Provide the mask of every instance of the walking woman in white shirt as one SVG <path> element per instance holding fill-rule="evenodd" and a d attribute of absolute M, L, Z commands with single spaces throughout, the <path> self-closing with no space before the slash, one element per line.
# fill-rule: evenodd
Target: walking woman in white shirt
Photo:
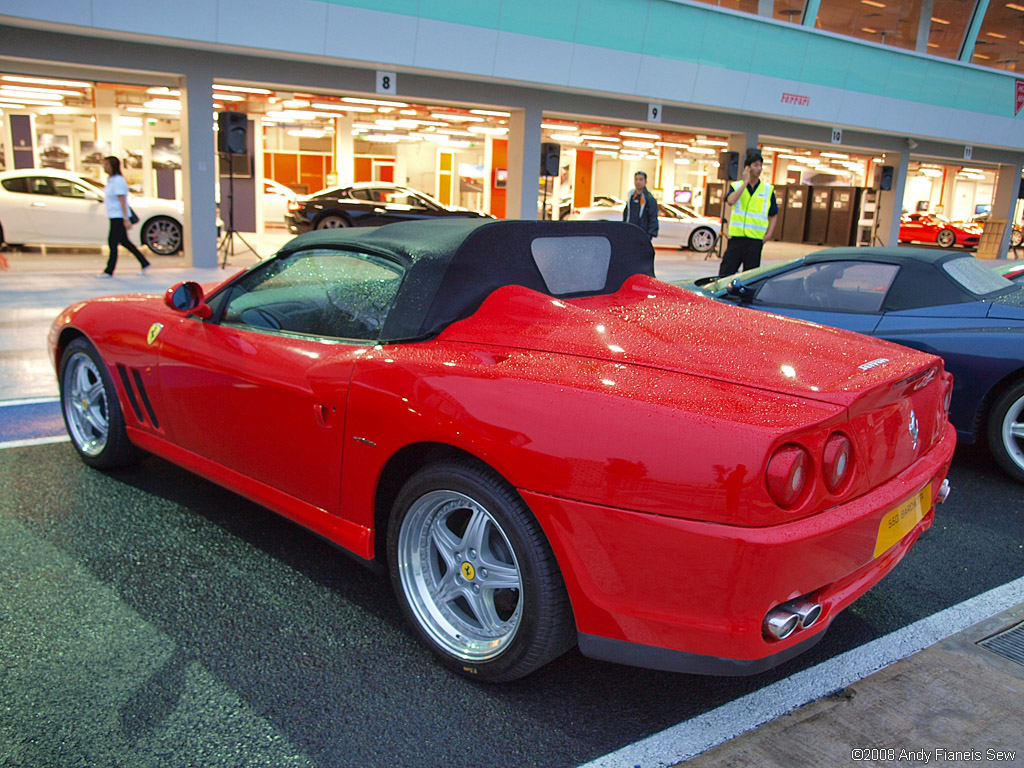
<path fill-rule="evenodd" d="M 128 200 L 128 186 L 121 172 L 121 163 L 117 157 L 109 156 L 104 159 L 104 169 L 108 176 L 108 180 L 105 186 L 105 207 L 109 222 L 109 233 L 108 237 L 109 257 L 105 270 L 97 278 L 112 278 L 116 266 L 118 257 L 118 246 L 123 245 L 136 257 L 141 266 L 140 274 L 145 274 L 150 264 L 143 254 L 128 238 L 128 230 L 132 225 Z"/>

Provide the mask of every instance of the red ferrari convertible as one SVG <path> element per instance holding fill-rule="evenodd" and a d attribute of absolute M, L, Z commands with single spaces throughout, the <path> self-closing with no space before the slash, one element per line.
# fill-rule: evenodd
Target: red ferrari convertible
<path fill-rule="evenodd" d="M 71 443 L 87 464 L 113 468 L 148 452 L 187 468 L 295 520 L 372 565 L 386 567 L 407 620 L 418 637 L 455 671 L 484 681 L 504 681 L 527 675 L 576 644 L 588 657 L 667 670 L 729 675 L 759 673 L 815 644 L 836 615 L 894 568 L 933 520 L 934 505 L 944 499 L 956 435 L 946 419 L 952 383 L 939 358 L 848 332 L 730 307 L 654 279 L 652 245 L 639 229 L 622 223 L 445 220 L 396 224 L 376 229 L 317 231 L 298 237 L 273 257 L 215 287 L 181 282 L 162 295 L 129 295 L 81 302 L 60 313 L 49 336 Z"/>
<path fill-rule="evenodd" d="M 960 246 L 973 248 L 978 245 L 983 229 L 979 224 L 963 222 L 952 222 L 938 214 L 919 213 L 903 214 L 901 218 L 898 238 L 900 242 L 919 242 L 935 244 L 945 248 Z"/>

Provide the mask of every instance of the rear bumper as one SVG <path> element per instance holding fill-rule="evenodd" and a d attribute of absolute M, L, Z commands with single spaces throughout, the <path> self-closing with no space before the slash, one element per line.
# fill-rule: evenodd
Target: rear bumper
<path fill-rule="evenodd" d="M 582 653 L 599 659 L 666 670 L 719 675 L 757 674 L 799 654 L 819 640 L 835 616 L 895 568 L 934 519 L 934 510 L 924 510 L 925 516 L 899 541 L 875 558 L 875 548 L 883 518 L 930 485 L 930 499 L 937 498 L 955 448 L 955 432 L 949 425 L 942 441 L 903 473 L 864 496 L 809 518 L 766 528 L 745 528 L 638 513 L 522 492 L 544 529 L 559 561 L 573 605 Z M 762 631 L 763 620 L 772 607 L 804 595 L 823 606 L 819 622 L 782 640 L 767 640 Z"/>

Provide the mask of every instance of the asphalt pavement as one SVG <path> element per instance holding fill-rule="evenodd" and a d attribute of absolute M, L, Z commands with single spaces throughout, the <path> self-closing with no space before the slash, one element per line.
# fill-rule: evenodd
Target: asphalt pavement
<path fill-rule="evenodd" d="M 147 458 L 142 469 L 106 474 L 86 469 L 59 440 L 56 384 L 45 350 L 45 332 L 58 309 L 82 298 L 120 292 L 159 291 L 182 278 L 214 282 L 255 261 L 255 255 L 235 256 L 227 269 L 196 270 L 179 261 L 161 261 L 144 277 L 125 259 L 113 280 L 94 280 L 104 261 L 99 250 L 56 254 L 7 254 L 11 268 L 0 273 L 0 752 L 2 768 L 71 768 L 75 766 L 142 766 L 525 765 L 660 766 L 1024 765 L 1024 492 L 987 466 L 984 454 L 958 451 L 952 497 L 938 512 L 936 527 L 915 548 L 916 557 L 838 619 L 808 661 L 743 683 L 667 675 L 594 663 L 573 653 L 532 677 L 499 691 L 458 680 L 437 668 L 405 632 L 387 585 L 305 532 L 162 461 Z M 659 252 L 655 272 L 666 280 L 716 272 L 718 260 L 684 252 Z M 809 248 L 768 243 L 765 260 L 795 256 Z M 910 609 L 899 600 L 913 593 L 922 607 Z M 962 595 L 947 606 L 937 594 Z"/>

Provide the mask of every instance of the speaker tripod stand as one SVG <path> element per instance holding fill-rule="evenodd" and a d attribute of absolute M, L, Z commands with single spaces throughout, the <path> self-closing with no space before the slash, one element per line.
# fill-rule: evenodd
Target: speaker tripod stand
<path fill-rule="evenodd" d="M 222 269 L 227 266 L 229 257 L 235 256 L 235 241 L 237 237 L 258 259 L 263 259 L 256 249 L 239 233 L 234 228 L 234 162 L 235 152 L 222 153 L 228 157 L 229 176 L 228 197 L 228 215 L 226 225 L 226 230 L 218 247 L 218 254 L 220 258 L 220 265 Z"/>

